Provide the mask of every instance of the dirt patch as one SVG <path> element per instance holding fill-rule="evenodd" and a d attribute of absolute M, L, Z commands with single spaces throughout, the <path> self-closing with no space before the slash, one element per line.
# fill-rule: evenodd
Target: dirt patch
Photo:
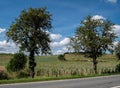
<path fill-rule="evenodd" d="M 0 66 L 0 71 L 5 71 L 5 67 L 4 66 Z"/>

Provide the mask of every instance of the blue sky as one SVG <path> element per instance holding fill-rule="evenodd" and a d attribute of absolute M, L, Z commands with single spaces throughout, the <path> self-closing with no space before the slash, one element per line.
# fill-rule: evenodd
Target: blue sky
<path fill-rule="evenodd" d="M 28 8 L 32 7 L 34 8 L 47 7 L 47 9 L 52 15 L 52 23 L 53 27 L 51 33 L 51 37 L 53 41 L 51 44 L 52 52 L 55 54 L 63 53 L 67 51 L 66 47 L 69 42 L 69 38 L 67 37 L 73 36 L 76 28 L 80 23 L 81 20 L 84 20 L 85 17 L 89 15 L 95 16 L 99 18 L 100 17 L 102 17 L 106 19 L 109 18 L 112 22 L 116 24 L 115 26 L 116 28 L 114 29 L 118 36 L 119 36 L 120 32 L 120 0 L 1 0 L 0 5 L 0 12 L 1 10 L 0 17 L 0 53 L 12 53 L 17 52 L 18 48 L 13 42 L 6 43 L 6 41 L 5 34 L 12 22 L 14 22 L 15 18 L 17 18 L 22 10 L 25 9 L 27 10 Z"/>

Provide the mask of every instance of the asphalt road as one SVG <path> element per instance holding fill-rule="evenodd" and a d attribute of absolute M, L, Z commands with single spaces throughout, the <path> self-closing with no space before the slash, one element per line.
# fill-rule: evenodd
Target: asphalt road
<path fill-rule="evenodd" d="M 120 75 L 116 75 L 118 76 L 111 76 L 107 77 L 109 76 L 103 77 L 87 78 L 78 79 L 62 80 L 54 81 L 38 82 L 25 83 L 9 84 L 0 85 L 0 88 L 120 88 Z"/>

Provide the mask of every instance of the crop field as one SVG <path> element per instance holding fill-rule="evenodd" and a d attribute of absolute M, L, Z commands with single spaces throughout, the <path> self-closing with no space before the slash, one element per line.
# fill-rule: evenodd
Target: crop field
<path fill-rule="evenodd" d="M 66 56 L 65 54 L 65 59 L 66 57 L 67 61 L 60 61 L 56 58 L 58 57 L 57 55 L 49 56 L 35 56 L 37 65 L 35 69 L 36 69 L 36 77 L 40 76 L 41 77 L 52 77 L 67 76 L 82 75 L 80 76 L 85 75 L 90 75 L 94 74 L 92 60 L 91 58 L 86 58 L 82 55 L 77 55 L 67 54 Z M 113 72 L 115 71 L 115 67 L 118 62 L 117 58 L 113 55 L 104 55 L 96 60 L 98 60 L 98 74 L 101 74 L 105 72 Z M 5 70 L 5 66 L 6 66 L 12 56 L 13 55 L 0 55 L 0 70 Z"/>
<path fill-rule="evenodd" d="M 65 56 L 67 60 L 68 61 L 59 61 L 57 60 L 57 56 L 52 56 L 49 58 L 44 58 L 47 60 L 44 60 L 44 63 L 41 59 L 43 58 L 41 57 L 36 58 L 37 62 L 36 72 L 37 74 L 35 75 L 40 76 L 46 76 L 44 77 L 48 76 L 47 77 L 51 76 L 49 77 L 54 76 L 64 76 L 79 75 L 90 75 L 94 74 L 92 60 L 91 58 L 85 58 L 84 56 L 80 55 L 65 55 Z M 113 72 L 115 71 L 115 67 L 118 62 L 115 56 L 113 55 L 103 55 L 102 57 L 98 58 L 98 74 L 101 74 L 108 71 Z M 52 59 L 53 57 L 54 59 L 54 60 Z M 51 61 L 52 60 L 54 61 Z M 50 61 L 52 62 L 49 62 Z"/>
<path fill-rule="evenodd" d="M 5 70 L 5 68 L 7 64 L 12 56 L 13 55 L 7 54 L 0 54 L 0 70 Z"/>

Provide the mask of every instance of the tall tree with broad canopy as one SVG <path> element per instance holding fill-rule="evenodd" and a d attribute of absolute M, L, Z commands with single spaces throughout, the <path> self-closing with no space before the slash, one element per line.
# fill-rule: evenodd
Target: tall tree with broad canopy
<path fill-rule="evenodd" d="M 116 36 L 113 30 L 111 29 L 113 29 L 113 25 L 115 24 L 111 23 L 111 21 L 103 19 L 93 19 L 93 17 L 91 16 L 87 16 L 85 20 L 81 21 L 81 25 L 77 28 L 75 35 L 76 38 L 79 43 L 80 47 L 81 50 L 85 52 L 84 54 L 86 54 L 84 55 L 93 59 L 93 62 L 94 72 L 97 73 L 97 58 L 104 54 L 107 51 L 113 49 L 110 47 L 113 47 L 113 41 L 115 40 Z"/>
<path fill-rule="evenodd" d="M 23 10 L 20 15 L 15 21 L 15 22 L 12 23 L 7 33 L 6 34 L 7 38 L 8 36 L 8 40 L 11 39 L 17 44 L 19 44 L 19 47 L 21 51 L 25 51 L 29 52 L 29 63 L 30 75 L 33 79 L 34 78 L 35 72 L 35 67 L 36 65 L 35 60 L 34 58 L 35 54 L 50 54 L 51 52 L 50 46 L 49 45 L 51 41 L 49 37 L 49 35 L 48 30 L 49 32 L 52 27 L 51 22 L 52 18 L 51 20 L 51 15 L 47 10 L 46 12 L 46 8 L 30 8 L 27 10 Z"/>

